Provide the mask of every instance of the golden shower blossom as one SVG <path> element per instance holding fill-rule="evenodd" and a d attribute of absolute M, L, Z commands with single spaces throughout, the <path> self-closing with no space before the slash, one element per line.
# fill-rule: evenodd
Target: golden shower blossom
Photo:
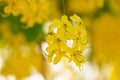
<path fill-rule="evenodd" d="M 73 12 L 82 13 L 89 13 L 93 12 L 97 9 L 102 8 L 104 4 L 104 0 L 69 0 L 68 2 L 67 9 L 68 7 L 68 12 L 72 12 L 71 11 Z"/>
<path fill-rule="evenodd" d="M 48 35 L 47 36 L 46 41 L 48 44 L 48 46 L 46 50 L 47 50 L 48 54 L 48 61 L 50 62 L 54 62 L 52 63 L 56 64 L 64 57 L 65 57 L 70 61 L 74 61 L 77 66 L 81 66 L 81 64 L 85 63 L 85 59 L 83 55 L 82 54 L 85 49 L 86 49 L 87 37 L 85 28 L 82 21 L 80 17 L 75 14 L 71 16 L 70 17 L 70 21 L 66 15 L 62 16 L 61 20 L 55 20 L 49 27 Z"/>
<path fill-rule="evenodd" d="M 56 6 L 52 5 L 52 1 L 53 2 L 55 1 L 45 0 L 7 0 L 5 1 L 7 4 L 4 8 L 4 13 L 7 14 L 13 14 L 15 16 L 22 15 L 21 22 L 26 23 L 28 27 L 34 27 L 32 26 L 36 23 L 42 23 L 46 21 L 47 19 L 51 18 L 50 16 L 52 15 L 53 17 L 52 12 L 53 10 L 56 14 L 57 13 L 56 9 L 53 8 Z M 51 6 L 51 10 L 47 10 L 50 8 Z"/>

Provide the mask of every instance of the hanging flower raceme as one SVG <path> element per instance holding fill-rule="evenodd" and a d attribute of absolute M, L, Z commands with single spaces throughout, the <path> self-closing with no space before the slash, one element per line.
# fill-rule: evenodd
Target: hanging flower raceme
<path fill-rule="evenodd" d="M 69 20 L 68 17 L 66 15 L 62 16 L 61 20 L 55 20 L 49 27 L 48 36 L 47 34 L 46 42 L 48 43 L 48 47 L 46 49 L 48 53 L 48 61 L 50 62 L 54 62 L 52 63 L 56 64 L 64 57 L 65 57 L 70 61 L 74 61 L 77 66 L 81 66 L 81 64 L 85 63 L 85 59 L 83 55 L 82 56 L 83 51 L 88 47 L 86 47 L 87 39 L 86 31 L 82 21 L 80 17 L 74 14 L 72 17 L 71 15 Z"/>
<path fill-rule="evenodd" d="M 25 23 L 29 26 L 27 27 L 31 27 L 36 23 L 40 23 L 46 20 L 48 17 L 50 13 L 50 10 L 47 9 L 50 7 L 50 1 L 48 0 L 5 0 L 5 1 L 7 4 L 4 9 L 4 13 L 7 14 L 13 14 L 15 16 L 22 15 L 21 22 Z"/>

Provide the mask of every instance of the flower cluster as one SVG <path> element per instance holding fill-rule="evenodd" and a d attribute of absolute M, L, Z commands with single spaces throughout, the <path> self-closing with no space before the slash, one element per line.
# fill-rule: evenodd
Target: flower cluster
<path fill-rule="evenodd" d="M 21 22 L 26 23 L 27 23 L 28 26 L 31 27 L 36 23 L 40 23 L 47 19 L 49 15 L 50 10 L 49 12 L 48 8 L 50 7 L 50 1 L 48 0 L 6 0 L 7 5 L 5 6 L 4 10 L 5 14 L 10 14 L 11 13 L 15 16 L 17 16 L 21 14 L 22 15 Z"/>
<path fill-rule="evenodd" d="M 68 4 L 67 9 L 68 7 L 68 12 L 72 12 L 71 11 L 73 12 L 85 14 L 86 13 L 91 13 L 97 10 L 98 9 L 103 7 L 104 5 L 104 1 L 106 0 L 68 0 Z M 88 8 L 88 6 L 89 6 L 89 7 Z"/>
<path fill-rule="evenodd" d="M 54 62 L 52 63 L 56 64 L 62 59 L 60 58 L 66 57 L 69 61 L 73 61 L 75 62 L 77 66 L 81 66 L 82 63 L 85 63 L 85 59 L 83 55 L 82 54 L 85 49 L 86 49 L 87 37 L 85 28 L 82 21 L 80 17 L 75 14 L 72 17 L 71 15 L 69 20 L 68 17 L 66 15 L 62 16 L 61 20 L 55 20 L 49 27 L 48 36 L 47 34 L 46 42 L 48 43 L 48 47 L 46 49 L 48 53 L 48 61 L 50 62 Z"/>

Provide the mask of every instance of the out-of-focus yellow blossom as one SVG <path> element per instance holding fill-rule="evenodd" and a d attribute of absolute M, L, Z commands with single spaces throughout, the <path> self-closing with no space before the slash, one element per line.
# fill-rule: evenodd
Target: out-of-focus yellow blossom
<path fill-rule="evenodd" d="M 91 25 L 93 25 L 92 30 L 92 34 L 91 36 L 93 48 L 93 56 L 95 60 L 96 61 L 101 64 L 101 63 L 105 63 L 110 61 L 111 62 L 115 62 L 120 60 L 119 56 L 120 56 L 120 31 L 119 32 L 120 28 L 119 26 L 120 24 L 120 16 L 115 16 L 105 13 L 107 14 L 102 15 L 97 21 L 96 19 L 94 24 Z"/>
<path fill-rule="evenodd" d="M 25 23 L 29 26 L 27 27 L 34 27 L 32 26 L 36 23 L 41 23 L 45 21 L 50 18 L 51 14 L 52 16 L 52 11 L 54 11 L 54 12 L 58 9 L 54 9 L 56 5 L 53 6 L 52 3 L 53 2 L 55 1 L 45 0 L 6 0 L 7 5 L 5 6 L 4 10 L 5 14 L 9 14 L 11 13 L 15 16 L 17 16 L 21 14 L 22 15 L 21 22 Z M 48 9 L 51 8 L 51 10 Z"/>
<path fill-rule="evenodd" d="M 21 44 L 26 42 L 25 36 L 21 33 L 14 35 L 10 30 L 10 23 L 8 22 L 4 22 L 0 24 L 0 30 L 2 37 L 2 38 L 4 41 L 5 42 L 7 43 L 5 44 L 10 43 L 12 46 L 17 47 L 21 45 Z"/>
<path fill-rule="evenodd" d="M 94 11 L 99 8 L 102 8 L 104 4 L 104 0 L 69 0 L 68 3 L 68 7 L 67 5 L 68 11 L 69 12 L 70 11 L 80 13 L 89 13 Z"/>
<path fill-rule="evenodd" d="M 59 17 L 63 14 L 62 13 L 60 10 L 60 4 L 59 0 L 49 0 L 50 2 L 50 6 L 47 10 L 49 11 L 49 15 L 47 17 L 50 19 L 48 20 L 52 20 L 56 18 L 61 18 Z"/>
<path fill-rule="evenodd" d="M 120 68 L 119 70 L 120 67 L 119 60 L 118 63 L 115 64 L 114 68 L 110 77 L 110 80 L 119 80 L 120 78 L 119 73 L 120 75 Z"/>
<path fill-rule="evenodd" d="M 7 47 L 8 49 L 11 48 L 12 50 L 12 52 L 8 51 L 8 56 L 4 61 L 4 65 L 0 73 L 7 76 L 8 75 L 13 75 L 18 79 L 16 80 L 21 80 L 21 79 L 26 77 L 32 74 L 32 72 L 34 69 L 38 72 L 43 73 L 41 74 L 45 76 L 44 77 L 46 76 L 45 71 L 46 66 L 45 61 L 45 59 L 41 53 L 40 48 L 37 53 L 36 49 L 36 45 L 33 43 L 34 44 L 24 45 L 20 46 L 16 48 L 13 47 L 8 44 L 3 46 L 3 49 Z M 4 55 L 5 55 L 5 53 L 1 53 Z M 45 67 L 42 67 L 43 66 Z"/>
<path fill-rule="evenodd" d="M 110 7 L 114 13 L 120 14 L 120 0 L 109 0 L 110 6 Z"/>
<path fill-rule="evenodd" d="M 82 54 L 85 49 L 86 49 L 87 37 L 85 28 L 82 21 L 80 17 L 74 14 L 75 15 L 70 16 L 69 20 L 68 17 L 65 15 L 61 17 L 61 20 L 55 20 L 49 27 L 48 35 L 47 36 L 46 41 L 48 44 L 48 46 L 46 50 L 47 50 L 48 54 L 48 61 L 50 62 L 54 62 L 52 63 L 56 64 L 64 57 L 68 58 L 69 61 L 71 61 L 75 62 L 77 66 L 81 66 L 81 64 L 85 63 L 85 59 L 83 55 Z"/>
<path fill-rule="evenodd" d="M 4 0 L 0 0 L 0 2 L 4 2 Z"/>
<path fill-rule="evenodd" d="M 36 43 L 30 43 L 28 44 L 25 37 L 22 33 L 13 34 L 10 30 L 10 26 L 9 22 L 4 22 L 0 24 L 0 29 L 2 40 L 2 42 L 0 44 L 2 43 L 1 47 L 0 48 L 3 50 L 1 54 L 0 52 L 0 57 L 2 57 L 4 61 L 4 64 L 2 69 L 1 70 L 0 74 L 8 76 L 6 75 L 13 75 L 15 76 L 17 80 L 21 80 L 21 79 L 26 77 L 32 74 L 32 70 L 34 69 L 38 72 L 42 73 L 44 76 L 45 78 L 46 74 L 45 69 L 46 68 L 45 59 L 42 54 L 41 48 L 36 45 Z M 43 66 L 45 67 L 40 67 Z"/>

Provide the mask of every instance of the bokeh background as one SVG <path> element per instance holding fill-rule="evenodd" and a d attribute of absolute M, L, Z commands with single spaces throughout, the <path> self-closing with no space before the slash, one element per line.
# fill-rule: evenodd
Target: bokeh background
<path fill-rule="evenodd" d="M 0 80 L 120 80 L 120 45 L 120 0 L 0 0 Z M 46 45 L 45 39 L 47 34 L 47 28 L 52 21 L 52 20 L 56 19 L 60 19 L 60 17 L 65 14 L 68 16 L 75 14 L 79 15 L 83 21 L 86 27 L 86 30 L 89 36 L 90 47 L 85 51 L 86 63 L 79 69 L 74 63 L 70 63 L 65 60 L 61 60 L 58 64 L 55 65 L 47 62 L 47 56 L 44 54 Z"/>

